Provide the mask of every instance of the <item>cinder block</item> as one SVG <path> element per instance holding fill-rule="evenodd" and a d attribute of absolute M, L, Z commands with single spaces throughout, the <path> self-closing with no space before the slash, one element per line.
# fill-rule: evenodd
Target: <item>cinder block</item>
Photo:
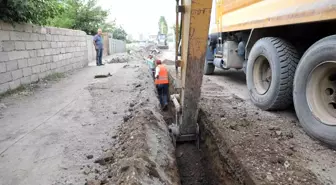
<path fill-rule="evenodd" d="M 51 70 L 51 63 L 47 63 L 46 66 L 47 70 Z"/>
<path fill-rule="evenodd" d="M 32 41 L 36 41 L 39 40 L 39 34 L 35 33 L 31 33 L 30 35 L 30 39 L 28 40 Z"/>
<path fill-rule="evenodd" d="M 18 66 L 20 70 L 21 69 L 24 68 L 28 66 L 28 59 L 21 59 L 16 62 L 18 62 Z"/>
<path fill-rule="evenodd" d="M 47 71 L 47 65 L 46 64 L 42 64 L 41 66 L 40 64 L 40 72 L 43 72 Z"/>
<path fill-rule="evenodd" d="M 12 74 L 12 79 L 15 80 L 20 78 L 23 77 L 23 74 L 21 69 L 19 69 L 11 72 Z"/>
<path fill-rule="evenodd" d="M 41 33 L 41 26 L 33 25 L 33 33 Z"/>
<path fill-rule="evenodd" d="M 45 55 L 44 50 L 45 49 L 38 49 L 37 52 L 37 56 L 40 57 L 44 56 Z"/>
<path fill-rule="evenodd" d="M 4 62 L 9 60 L 8 52 L 0 52 L 0 62 Z"/>
<path fill-rule="evenodd" d="M 18 88 L 21 84 L 21 80 L 19 79 L 9 82 L 10 89 L 14 90 L 14 89 Z"/>
<path fill-rule="evenodd" d="M 41 27 L 41 34 L 47 34 L 47 29 L 43 27 Z"/>
<path fill-rule="evenodd" d="M 39 79 L 42 79 L 46 77 L 47 75 L 47 73 L 45 72 L 43 72 L 39 74 L 38 73 Z"/>
<path fill-rule="evenodd" d="M 10 51 L 12 52 L 8 52 L 9 61 L 10 60 L 14 60 L 26 58 L 29 58 L 29 52 L 27 51 Z"/>
<path fill-rule="evenodd" d="M 0 84 L 0 94 L 2 94 L 9 90 L 10 86 L 9 88 L 9 83 L 3 83 L 5 84 Z"/>
<path fill-rule="evenodd" d="M 19 41 L 15 41 L 15 50 L 25 50 L 25 42 Z"/>
<path fill-rule="evenodd" d="M 32 33 L 33 29 L 33 25 L 31 24 L 25 24 L 24 27 L 24 31 L 30 33 Z"/>
<path fill-rule="evenodd" d="M 35 50 L 29 50 L 31 51 L 27 51 L 29 52 L 29 56 L 30 58 L 34 58 L 37 57 L 37 51 Z"/>
<path fill-rule="evenodd" d="M 60 59 L 58 55 L 54 55 L 53 57 L 53 61 L 56 62 L 60 60 Z"/>
<path fill-rule="evenodd" d="M 10 40 L 14 40 L 15 41 L 19 40 L 20 42 L 20 40 L 25 41 L 29 41 L 30 39 L 30 33 L 22 32 L 11 31 L 10 34 Z"/>
<path fill-rule="evenodd" d="M 0 30 L 0 41 L 3 40 L 1 41 L 10 40 L 10 33 L 11 32 L 7 31 Z"/>
<path fill-rule="evenodd" d="M 58 49 L 54 48 L 56 49 L 52 49 L 52 55 L 54 55 L 58 54 Z"/>
<path fill-rule="evenodd" d="M 6 63 L 4 62 L 0 62 L 0 73 L 6 72 L 7 70 L 6 71 L 7 67 L 6 69 Z"/>
<path fill-rule="evenodd" d="M 40 65 L 35 65 L 37 66 L 33 66 L 32 69 L 32 73 L 35 74 L 42 72 L 40 70 Z"/>
<path fill-rule="evenodd" d="M 15 42 L 13 41 L 5 41 L 1 42 L 3 43 L 3 50 L 6 52 L 13 51 L 15 48 Z"/>
<path fill-rule="evenodd" d="M 43 63 L 51 63 L 52 61 L 52 56 L 45 56 L 43 60 Z"/>
<path fill-rule="evenodd" d="M 35 44 L 35 49 L 41 49 L 42 47 L 42 45 L 40 41 L 36 41 Z"/>
<path fill-rule="evenodd" d="M 0 39 L 0 52 L 4 51 L 3 48 L 3 43 Z"/>
<path fill-rule="evenodd" d="M 5 82 L 10 82 L 12 79 L 11 72 L 8 72 L 4 73 L 0 73 L 0 84 L 7 83 Z"/>
<path fill-rule="evenodd" d="M 51 69 L 56 69 L 57 68 L 57 64 L 55 63 L 51 63 Z"/>
<path fill-rule="evenodd" d="M 17 60 L 12 60 L 14 61 L 8 61 L 6 62 L 6 66 L 7 72 L 14 71 L 12 70 L 17 70 L 18 68 L 18 64 Z"/>
<path fill-rule="evenodd" d="M 42 64 L 43 60 L 43 58 L 39 57 L 35 58 L 28 59 L 28 65 L 29 67 L 38 65 Z"/>
<path fill-rule="evenodd" d="M 35 49 L 35 42 L 26 42 L 25 45 L 26 45 L 26 49 L 29 50 Z"/>
<path fill-rule="evenodd" d="M 39 41 L 45 41 L 46 39 L 46 35 L 44 34 L 40 34 L 39 37 Z"/>
<path fill-rule="evenodd" d="M 51 46 L 50 42 L 46 41 L 42 42 L 42 48 L 46 49 L 44 48 L 50 48 Z"/>
<path fill-rule="evenodd" d="M 58 46 L 57 42 L 51 42 L 51 47 L 53 48 L 57 48 Z"/>
<path fill-rule="evenodd" d="M 37 82 L 39 78 L 38 79 L 38 75 L 34 74 L 32 75 L 31 76 L 31 82 Z"/>
<path fill-rule="evenodd" d="M 52 35 L 48 34 L 46 36 L 46 40 L 48 41 L 52 41 L 53 39 Z"/>
<path fill-rule="evenodd" d="M 24 77 L 19 80 L 21 80 L 21 84 L 30 84 L 31 82 L 31 76 L 26 76 L 28 77 Z"/>
<path fill-rule="evenodd" d="M 53 41 L 56 42 L 59 40 L 59 36 L 57 35 L 53 35 Z"/>
<path fill-rule="evenodd" d="M 24 76 L 26 77 L 31 75 L 32 73 L 32 68 L 30 67 L 26 67 L 28 68 L 24 68 L 22 69 L 23 75 Z"/>
<path fill-rule="evenodd" d="M 17 24 L 17 23 L 13 25 L 13 29 L 16 31 L 23 32 L 25 32 L 25 25 L 23 24 Z"/>
<path fill-rule="evenodd" d="M 7 23 L 2 21 L 3 22 L 0 22 L 2 30 L 10 31 L 14 30 L 13 25 L 11 23 Z"/>
<path fill-rule="evenodd" d="M 44 49 L 44 53 L 46 57 L 47 56 L 52 55 L 52 49 Z"/>

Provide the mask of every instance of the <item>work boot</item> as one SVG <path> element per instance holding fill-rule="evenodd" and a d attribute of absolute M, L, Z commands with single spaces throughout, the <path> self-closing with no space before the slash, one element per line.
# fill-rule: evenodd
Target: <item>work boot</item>
<path fill-rule="evenodd" d="M 162 110 L 166 111 L 168 108 L 168 104 L 165 104 L 162 108 Z"/>

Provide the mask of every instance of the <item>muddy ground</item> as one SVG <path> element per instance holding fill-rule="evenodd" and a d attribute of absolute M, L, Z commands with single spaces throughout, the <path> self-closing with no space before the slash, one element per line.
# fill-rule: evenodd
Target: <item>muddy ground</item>
<path fill-rule="evenodd" d="M 55 81 L 44 81 L 35 87 L 22 90 L 6 96 L 0 100 L 1 108 L 0 127 L 0 185 L 44 185 L 53 184 L 57 185 L 114 184 L 179 184 L 179 180 L 173 148 L 166 125 L 158 107 L 158 102 L 152 81 L 145 66 L 139 60 L 130 60 L 139 55 L 136 53 L 124 61 L 127 63 L 111 62 L 117 64 L 108 64 L 98 67 L 93 64 L 81 70 L 66 74 L 65 78 Z M 93 78 L 97 75 L 108 76 L 105 78 Z M 110 60 L 111 56 L 105 59 Z"/>
<path fill-rule="evenodd" d="M 228 71 L 216 70 L 214 75 L 210 76 L 204 76 L 203 80 L 199 122 L 203 131 L 202 139 L 205 144 L 205 152 L 209 151 L 213 153 L 205 153 L 209 159 L 208 163 L 213 163 L 211 171 L 228 184 L 318 184 L 336 184 L 336 154 L 335 150 L 329 149 L 317 141 L 307 136 L 300 126 L 293 108 L 289 110 L 280 112 L 269 112 L 263 111 L 255 107 L 249 100 L 245 79 L 245 75 L 242 71 L 230 70 Z M 157 58 L 163 59 L 173 60 L 173 51 L 167 50 Z M 167 62 L 173 78 L 175 78 L 175 70 L 172 62 Z M 232 180 L 227 181 L 228 176 L 232 177 Z"/>

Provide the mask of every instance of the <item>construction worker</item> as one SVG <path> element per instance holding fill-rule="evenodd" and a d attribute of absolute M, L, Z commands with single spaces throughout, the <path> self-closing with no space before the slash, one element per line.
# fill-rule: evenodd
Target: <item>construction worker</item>
<path fill-rule="evenodd" d="M 156 64 L 157 66 L 155 72 L 155 85 L 157 86 L 159 97 L 160 103 L 162 107 L 165 110 L 167 108 L 168 104 L 168 93 L 169 87 L 168 72 L 167 68 L 163 65 L 162 64 L 161 60 L 156 60 Z"/>
<path fill-rule="evenodd" d="M 155 72 L 155 64 L 154 59 L 152 55 L 149 55 L 149 56 L 146 60 L 147 65 L 149 66 L 150 72 L 152 75 L 154 80 Z"/>

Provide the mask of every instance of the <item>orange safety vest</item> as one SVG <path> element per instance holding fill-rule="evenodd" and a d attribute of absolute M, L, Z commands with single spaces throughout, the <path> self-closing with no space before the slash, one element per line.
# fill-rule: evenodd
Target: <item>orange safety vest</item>
<path fill-rule="evenodd" d="M 156 85 L 161 84 L 169 84 L 168 77 L 168 72 L 165 66 L 161 65 L 157 66 L 160 68 L 160 71 L 157 79 L 155 79 L 155 83 Z"/>

